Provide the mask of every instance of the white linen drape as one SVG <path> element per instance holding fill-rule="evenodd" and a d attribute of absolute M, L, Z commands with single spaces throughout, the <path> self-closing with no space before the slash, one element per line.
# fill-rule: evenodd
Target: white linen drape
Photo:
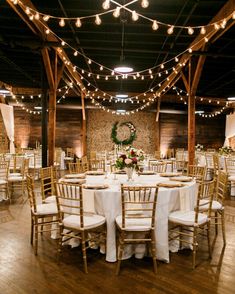
<path fill-rule="evenodd" d="M 7 135 L 10 141 L 10 153 L 15 153 L 14 140 L 14 117 L 13 106 L 8 105 L 0 103 L 1 115 L 2 113 L 3 120 L 5 127 Z"/>
<path fill-rule="evenodd" d="M 229 138 L 233 137 L 234 135 L 235 137 L 235 113 L 231 114 L 226 116 L 226 124 L 225 135 L 225 139 L 224 146 L 229 146 Z"/>

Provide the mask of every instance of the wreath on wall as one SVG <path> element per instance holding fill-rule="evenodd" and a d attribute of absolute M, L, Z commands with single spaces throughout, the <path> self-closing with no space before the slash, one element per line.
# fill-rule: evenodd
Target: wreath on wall
<path fill-rule="evenodd" d="M 117 134 L 118 122 L 115 122 L 112 128 L 111 137 L 114 143 L 118 145 L 130 145 L 135 140 L 136 136 L 136 129 L 134 125 L 130 122 L 124 122 L 119 125 L 122 126 L 124 125 L 127 126 L 130 130 L 130 136 L 129 138 L 122 141 L 117 138 Z"/>

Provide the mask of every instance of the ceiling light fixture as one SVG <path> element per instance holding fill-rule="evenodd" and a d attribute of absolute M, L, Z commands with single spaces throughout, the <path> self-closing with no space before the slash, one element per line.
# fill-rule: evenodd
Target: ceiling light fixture
<path fill-rule="evenodd" d="M 114 68 L 114 71 L 118 73 L 129 73 L 133 71 L 133 68 L 129 66 L 122 64 L 124 65 L 118 65 L 118 66 Z"/>
<path fill-rule="evenodd" d="M 124 99 L 128 98 L 128 94 L 120 93 L 118 95 L 117 93 L 115 97 L 119 99 Z"/>
<path fill-rule="evenodd" d="M 231 101 L 235 101 L 235 97 L 228 97 L 227 100 Z"/>

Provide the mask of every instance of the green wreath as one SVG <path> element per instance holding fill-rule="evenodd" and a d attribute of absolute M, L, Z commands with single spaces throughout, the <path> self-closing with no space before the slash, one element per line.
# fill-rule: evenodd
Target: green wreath
<path fill-rule="evenodd" d="M 118 122 L 115 122 L 112 128 L 111 137 L 114 143 L 118 145 L 122 144 L 123 145 L 130 145 L 135 140 L 136 136 L 136 129 L 134 125 L 130 122 L 124 122 L 119 125 L 121 126 L 125 125 L 126 126 L 130 129 L 130 136 L 129 138 L 122 141 L 117 138 L 117 132 Z"/>

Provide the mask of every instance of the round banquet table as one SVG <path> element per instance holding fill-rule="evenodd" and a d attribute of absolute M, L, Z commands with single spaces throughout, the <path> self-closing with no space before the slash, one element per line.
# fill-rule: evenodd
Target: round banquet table
<path fill-rule="evenodd" d="M 105 216 L 107 225 L 106 257 L 106 261 L 110 262 L 114 262 L 117 260 L 116 253 L 116 235 L 115 218 L 121 214 L 121 191 L 120 187 L 121 183 L 131 185 L 155 185 L 160 182 L 169 181 L 169 178 L 161 177 L 158 175 L 135 175 L 133 181 L 127 182 L 127 175 L 116 175 L 110 174 L 105 176 L 104 175 L 94 176 L 87 175 L 86 180 L 86 185 L 107 184 L 110 188 L 102 189 L 83 189 L 83 195 L 84 211 L 99 214 Z M 185 182 L 183 187 L 171 188 L 159 188 L 156 215 L 156 231 L 155 229 L 156 239 L 157 259 L 167 262 L 169 262 L 169 250 L 174 252 L 178 250 L 178 243 L 176 242 L 169 244 L 168 239 L 168 217 L 170 212 L 177 210 L 194 210 L 195 202 L 197 191 L 197 186 L 195 181 Z M 134 253 L 136 258 L 142 258 L 145 254 L 146 248 L 144 244 L 138 245 L 127 245 L 124 252 L 124 259 L 131 257 Z M 76 246 L 75 242 L 70 245 Z"/>

